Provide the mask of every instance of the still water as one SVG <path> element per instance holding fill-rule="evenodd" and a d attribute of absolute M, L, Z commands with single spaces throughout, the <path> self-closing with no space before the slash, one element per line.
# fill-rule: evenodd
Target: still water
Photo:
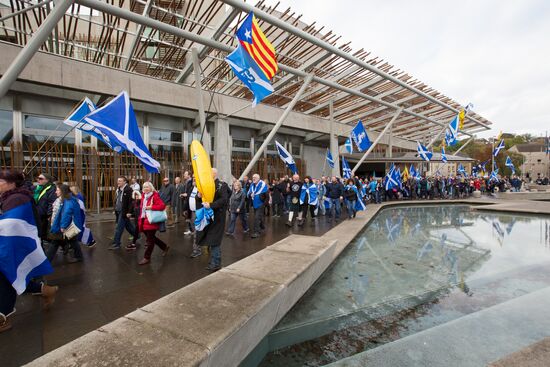
<path fill-rule="evenodd" d="M 469 206 L 457 205 L 399 207 L 382 210 L 366 227 L 295 306 L 272 331 L 261 344 L 263 359 L 260 366 L 321 366 L 481 310 L 550 285 L 550 218 L 477 211 Z"/>

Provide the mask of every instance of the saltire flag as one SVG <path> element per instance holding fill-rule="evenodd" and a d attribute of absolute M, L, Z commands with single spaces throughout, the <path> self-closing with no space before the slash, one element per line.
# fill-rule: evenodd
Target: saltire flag
<path fill-rule="evenodd" d="M 515 168 L 511 159 L 508 155 L 505 162 L 505 166 L 509 167 L 511 170 L 513 175 L 514 173 L 515 175 Z"/>
<path fill-rule="evenodd" d="M 352 154 L 353 152 L 353 147 L 352 143 L 351 138 L 347 138 L 345 142 L 345 148 L 347 152 L 347 153 Z"/>
<path fill-rule="evenodd" d="M 78 238 L 80 242 L 86 245 L 89 245 L 94 242 L 94 239 L 91 231 L 86 225 L 86 211 L 84 201 L 84 197 L 80 193 L 75 196 L 79 205 L 80 209 L 80 213 L 83 225 L 83 230 L 79 233 Z"/>
<path fill-rule="evenodd" d="M 201 208 L 196 210 L 195 214 L 196 216 L 194 223 L 196 231 L 200 232 L 204 230 L 214 219 L 214 213 L 212 208 L 207 209 L 203 207 Z"/>
<path fill-rule="evenodd" d="M 88 132 L 83 128 L 78 125 L 82 125 L 82 120 L 89 114 L 96 109 L 95 104 L 87 97 L 85 97 L 84 101 L 74 109 L 70 115 L 63 122 L 68 125 L 79 129 Z M 101 139 L 102 139 L 101 135 L 98 136 L 93 130 L 87 133 Z"/>
<path fill-rule="evenodd" d="M 416 260 L 419 261 L 426 255 L 431 252 L 431 251 L 433 248 L 433 246 L 431 242 L 426 242 L 421 249 L 417 251 L 417 256 Z"/>
<path fill-rule="evenodd" d="M 386 228 L 388 233 L 387 235 L 387 239 L 388 239 L 390 243 L 395 244 L 395 242 L 398 238 L 401 232 L 402 227 L 403 217 L 401 216 L 394 222 L 392 217 L 387 217 L 385 223 L 386 221 Z"/>
<path fill-rule="evenodd" d="M 363 190 L 357 190 L 356 193 L 357 193 L 357 197 L 355 207 L 354 209 L 357 211 L 361 211 L 366 210 L 366 205 L 364 201 L 365 194 Z"/>
<path fill-rule="evenodd" d="M 489 182 L 493 181 L 498 181 L 498 176 L 497 178 L 498 170 L 498 169 L 494 170 L 493 170 L 490 176 Z"/>
<path fill-rule="evenodd" d="M 472 168 L 471 172 L 472 176 L 476 177 L 478 172 L 480 168 L 479 167 L 481 166 L 477 165 L 473 165 L 475 166 L 472 166 Z"/>
<path fill-rule="evenodd" d="M 253 183 L 251 184 L 247 193 L 247 196 L 251 198 L 252 200 L 253 207 L 256 209 L 260 207 L 263 203 L 261 199 L 260 195 L 268 192 L 268 187 L 266 183 L 262 180 L 259 180 L 258 183 Z"/>
<path fill-rule="evenodd" d="M 278 69 L 275 50 L 273 46 L 259 27 L 257 19 L 251 11 L 237 31 L 236 35 L 240 44 L 254 61 L 268 80 L 272 80 Z"/>
<path fill-rule="evenodd" d="M 392 164 L 389 171 L 386 175 L 385 177 L 385 181 L 384 186 L 385 184 L 385 190 L 388 191 L 398 187 L 400 187 L 400 177 L 399 177 L 394 165 Z"/>
<path fill-rule="evenodd" d="M 467 176 L 467 173 L 464 166 L 461 164 L 460 163 L 457 169 L 458 174 L 459 173 L 463 176 Z"/>
<path fill-rule="evenodd" d="M 343 175 L 342 175 L 344 179 L 348 179 L 351 178 L 351 170 L 347 161 L 343 155 L 342 157 L 342 169 Z"/>
<path fill-rule="evenodd" d="M 22 294 L 25 290 L 30 279 L 48 274 L 53 272 L 50 262 L 47 259 L 42 248 L 33 212 L 32 203 L 29 202 L 4 212 L 0 217 L 0 270 L 18 294 Z"/>
<path fill-rule="evenodd" d="M 500 143 L 498 145 L 494 150 L 493 152 L 493 156 L 495 157 L 499 154 L 501 150 L 505 148 L 504 139 L 501 139 Z"/>
<path fill-rule="evenodd" d="M 366 150 L 371 146 L 371 142 L 369 139 L 366 131 L 361 120 L 360 119 L 354 128 L 351 133 L 351 136 L 356 145 L 359 152 L 365 151 Z"/>
<path fill-rule="evenodd" d="M 415 169 L 414 165 L 411 164 L 410 169 L 409 171 L 411 176 L 415 179 L 419 179 L 420 175 L 418 171 Z"/>
<path fill-rule="evenodd" d="M 442 147 L 441 150 L 441 160 L 445 163 L 449 162 L 448 161 L 446 156 L 444 147 Z"/>
<path fill-rule="evenodd" d="M 154 159 L 142 139 L 138 126 L 134 111 L 127 92 L 123 91 L 105 105 L 92 111 L 77 123 L 75 127 L 96 137 L 117 153 L 128 151 L 137 157 L 145 167 L 148 172 L 160 173 L 160 163 Z M 73 122 L 75 117 L 69 116 Z"/>
<path fill-rule="evenodd" d="M 515 223 L 516 223 L 516 217 L 514 216 L 510 222 L 508 224 L 506 228 L 506 232 L 509 236 L 511 233 L 513 228 Z"/>
<path fill-rule="evenodd" d="M 330 151 L 330 150 L 327 149 L 326 158 L 326 160 L 328 164 L 331 168 L 333 168 L 335 167 L 335 163 L 332 155 Z"/>
<path fill-rule="evenodd" d="M 433 155 L 433 153 L 431 152 L 424 146 L 417 141 L 417 148 L 418 154 L 422 159 L 426 161 L 430 161 Z"/>
<path fill-rule="evenodd" d="M 393 174 L 394 182 L 395 180 L 398 184 L 398 188 L 402 190 L 403 189 L 402 182 L 402 177 L 400 169 L 395 169 L 393 170 Z"/>
<path fill-rule="evenodd" d="M 473 104 L 472 103 L 468 103 L 468 104 L 465 108 L 461 109 L 458 116 L 459 116 L 459 130 L 462 130 L 464 125 L 465 117 L 469 111 L 473 108 Z"/>
<path fill-rule="evenodd" d="M 450 124 L 449 122 L 448 135 L 446 132 L 446 136 L 447 146 L 452 146 L 456 144 L 458 140 L 459 122 L 459 116 L 457 115 L 451 120 Z"/>
<path fill-rule="evenodd" d="M 317 187 L 314 183 L 310 182 L 309 186 L 305 183 L 303 184 L 301 188 L 300 199 L 300 205 L 304 204 L 305 203 L 306 195 L 308 196 L 308 200 L 307 204 L 315 206 L 318 204 L 318 191 Z"/>
<path fill-rule="evenodd" d="M 235 50 L 224 59 L 230 66 L 235 74 L 253 94 L 254 98 L 252 104 L 253 108 L 265 98 L 274 92 L 274 90 L 269 80 L 263 72 L 246 51 L 243 47 L 239 44 Z"/>
<path fill-rule="evenodd" d="M 294 160 L 290 153 L 282 146 L 279 142 L 275 141 L 276 146 L 279 157 L 281 158 L 287 167 L 291 170 L 293 174 L 297 174 L 298 173 L 296 165 Z"/>
<path fill-rule="evenodd" d="M 449 146 L 453 145 L 453 138 L 448 128 L 445 132 L 445 134 L 444 145 Z"/>

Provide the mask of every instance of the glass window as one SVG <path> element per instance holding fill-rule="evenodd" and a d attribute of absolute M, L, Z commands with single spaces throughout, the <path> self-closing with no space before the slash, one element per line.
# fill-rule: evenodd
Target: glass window
<path fill-rule="evenodd" d="M 0 144 L 5 145 L 9 144 L 12 140 L 13 136 L 13 115 L 11 111 L 6 111 L 0 110 Z"/>
<path fill-rule="evenodd" d="M 233 139 L 232 146 L 235 148 L 241 148 L 250 149 L 250 140 L 243 140 Z"/>
<path fill-rule="evenodd" d="M 58 119 L 40 116 L 29 115 L 25 115 L 24 128 L 35 129 L 55 131 L 63 131 L 65 132 L 70 130 L 72 128 L 68 125 L 64 124 L 62 120 Z"/>
<path fill-rule="evenodd" d="M 300 145 L 292 145 L 292 150 L 291 154 L 294 155 L 299 156 L 300 154 Z"/>
<path fill-rule="evenodd" d="M 183 140 L 183 134 L 180 132 L 174 132 L 165 130 L 151 129 L 149 131 L 149 139 L 152 140 L 158 141 L 177 142 L 182 142 Z"/>
<path fill-rule="evenodd" d="M 24 144 L 42 144 L 48 139 L 48 143 L 58 143 L 61 145 L 74 145 L 75 141 L 74 134 L 69 134 L 67 137 L 63 138 L 60 136 L 52 136 L 48 138 L 48 136 L 44 135 L 27 134 L 23 134 L 23 140 Z"/>
<path fill-rule="evenodd" d="M 156 145 L 152 144 L 154 145 L 150 145 L 150 148 L 151 152 L 161 153 L 166 152 L 178 152 L 183 153 L 183 146 L 172 146 L 160 145 Z"/>

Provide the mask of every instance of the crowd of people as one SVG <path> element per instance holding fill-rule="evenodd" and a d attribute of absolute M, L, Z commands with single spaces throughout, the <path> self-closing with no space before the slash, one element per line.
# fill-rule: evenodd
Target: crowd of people
<path fill-rule="evenodd" d="M 159 247 L 165 257 L 171 246 L 158 237 L 158 233 L 168 230 L 182 221 L 185 225 L 185 235 L 192 236 L 192 250 L 189 258 L 198 258 L 207 247 L 210 256 L 207 271 L 218 271 L 221 267 L 221 246 L 224 235 L 235 236 L 239 221 L 242 233 L 253 238 L 259 238 L 267 227 L 265 217 L 283 218 L 288 227 L 303 227 L 309 221 L 313 224 L 323 216 L 326 221 L 335 223 L 344 217 L 352 219 L 370 203 L 379 204 L 384 201 L 408 199 L 448 199 L 469 197 L 474 191 L 489 193 L 508 190 L 520 191 L 523 181 L 516 176 L 492 178 L 465 177 L 460 175 L 448 177 L 443 176 L 407 178 L 396 187 L 386 190 L 385 179 L 376 177 L 342 179 L 337 176 L 316 178 L 296 174 L 271 180 L 262 180 L 259 174 L 233 181 L 230 185 L 218 179 L 216 169 L 212 169 L 215 186 L 215 198 L 211 203 L 203 202 L 192 175 L 188 172 L 172 181 L 166 176 L 157 190 L 151 181 L 141 184 L 134 178 L 118 177 L 113 203 L 115 224 L 114 236 L 109 250 L 121 250 L 124 230 L 129 233 L 129 243 L 123 248 L 127 251 L 137 251 L 139 237 L 145 237 L 145 250 L 139 265 L 149 264 L 155 247 Z M 60 250 L 67 256 L 67 263 L 83 262 L 82 246 L 94 247 L 96 243 L 86 223 L 84 199 L 77 187 L 55 182 L 54 178 L 45 173 L 38 175 L 35 185 L 30 184 L 20 171 L 1 171 L 0 176 L 0 214 L 24 203 L 32 203 L 38 237 L 46 257 L 51 262 Z M 16 295 L 6 276 L 0 272 L 0 332 L 11 328 L 8 317 L 14 311 Z M 47 285 L 39 276 L 28 281 L 27 291 L 43 297 L 45 309 L 53 304 L 58 287 Z"/>

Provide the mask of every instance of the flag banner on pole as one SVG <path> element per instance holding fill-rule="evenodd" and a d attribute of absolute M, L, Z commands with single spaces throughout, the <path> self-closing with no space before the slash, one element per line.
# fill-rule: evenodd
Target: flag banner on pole
<path fill-rule="evenodd" d="M 467 173 L 464 166 L 461 164 L 460 163 L 457 169 L 457 173 L 459 173 L 463 176 L 467 176 Z"/>
<path fill-rule="evenodd" d="M 395 172 L 396 170 L 394 165 L 392 164 L 389 171 L 386 175 L 384 179 L 384 182 L 385 190 L 388 191 L 393 189 L 399 187 L 399 183 L 397 179 L 396 178 Z"/>
<path fill-rule="evenodd" d="M 420 178 L 420 173 L 415 169 L 414 165 L 411 164 L 409 171 L 412 178 L 419 180 Z"/>
<path fill-rule="evenodd" d="M 409 181 L 408 180 L 410 176 L 409 172 L 407 167 L 405 166 L 402 176 L 402 178 L 403 182 Z"/>
<path fill-rule="evenodd" d="M 240 44 L 246 51 L 260 69 L 264 75 L 269 80 L 271 80 L 277 72 L 278 68 L 275 49 L 260 28 L 257 19 L 251 11 L 237 31 L 236 35 Z"/>
<path fill-rule="evenodd" d="M 459 130 L 462 130 L 464 126 L 465 118 L 469 111 L 473 108 L 473 104 L 472 103 L 468 103 L 468 105 L 462 109 L 460 111 L 458 117 L 459 115 Z"/>
<path fill-rule="evenodd" d="M 141 162 L 148 172 L 153 172 L 158 173 L 160 170 L 160 164 L 152 156 L 142 139 L 137 123 L 136 117 L 127 92 L 123 91 L 103 107 L 96 109 L 88 114 L 77 124 L 76 128 L 95 136 L 116 152 L 119 153 L 127 151 L 135 155 Z"/>
<path fill-rule="evenodd" d="M 513 175 L 514 173 L 515 175 L 515 168 L 511 159 L 508 155 L 505 162 L 505 166 L 509 167 L 511 170 Z"/>
<path fill-rule="evenodd" d="M 441 160 L 445 163 L 449 162 L 448 161 L 445 153 L 445 150 L 442 146 L 441 151 Z"/>
<path fill-rule="evenodd" d="M 0 217 L 0 270 L 18 294 L 22 294 L 25 290 L 30 279 L 51 273 L 53 270 L 50 263 L 47 259 L 42 248 L 31 203 L 29 202 L 4 212 Z"/>
<path fill-rule="evenodd" d="M 87 97 L 85 97 L 84 101 L 77 107 L 74 110 L 64 121 L 64 123 L 70 126 L 77 128 L 81 130 L 86 131 L 78 125 L 82 125 L 82 120 L 89 114 L 97 108 L 92 101 Z M 102 139 L 101 136 L 96 135 L 93 131 L 90 131 L 89 134 L 94 136 L 97 138 Z"/>
<path fill-rule="evenodd" d="M 344 179 L 348 179 L 351 178 L 351 170 L 347 161 L 343 155 L 342 157 L 342 169 L 343 175 L 342 175 Z"/>
<path fill-rule="evenodd" d="M 426 161 L 430 161 L 433 155 L 433 153 L 431 152 L 424 146 L 418 142 L 417 143 L 417 149 L 419 157 Z"/>
<path fill-rule="evenodd" d="M 494 157 L 497 157 L 501 150 L 505 148 L 504 139 L 502 139 L 497 147 L 494 149 L 493 154 Z"/>
<path fill-rule="evenodd" d="M 279 142 L 275 141 L 276 146 L 279 157 L 281 158 L 287 167 L 291 170 L 293 174 L 297 174 L 298 173 L 296 165 L 294 160 L 290 153 L 282 146 Z"/>
<path fill-rule="evenodd" d="M 446 131 L 446 140 L 447 146 L 451 146 L 455 145 L 458 141 L 459 121 L 459 116 L 457 115 L 450 121 L 448 129 L 448 134 Z"/>
<path fill-rule="evenodd" d="M 331 169 L 335 167 L 335 163 L 332 155 L 330 151 L 330 150 L 327 149 L 326 158 L 326 160 Z"/>
<path fill-rule="evenodd" d="M 345 142 L 345 146 L 347 153 L 352 154 L 353 152 L 353 147 L 351 138 L 349 137 Z"/>
<path fill-rule="evenodd" d="M 496 169 L 494 170 L 493 170 L 490 176 L 490 181 L 489 179 L 490 183 L 492 181 L 498 181 L 498 176 L 497 178 L 498 172 L 500 170 Z"/>
<path fill-rule="evenodd" d="M 251 106 L 254 107 L 273 92 L 274 90 L 268 78 L 240 44 L 239 44 L 235 50 L 225 58 L 226 61 L 230 66 L 235 74 L 253 94 L 254 98 Z"/>
<path fill-rule="evenodd" d="M 366 150 L 370 147 L 371 143 L 369 139 L 366 131 L 361 120 L 360 119 L 354 128 L 351 133 L 351 136 L 359 152 L 365 151 Z"/>

